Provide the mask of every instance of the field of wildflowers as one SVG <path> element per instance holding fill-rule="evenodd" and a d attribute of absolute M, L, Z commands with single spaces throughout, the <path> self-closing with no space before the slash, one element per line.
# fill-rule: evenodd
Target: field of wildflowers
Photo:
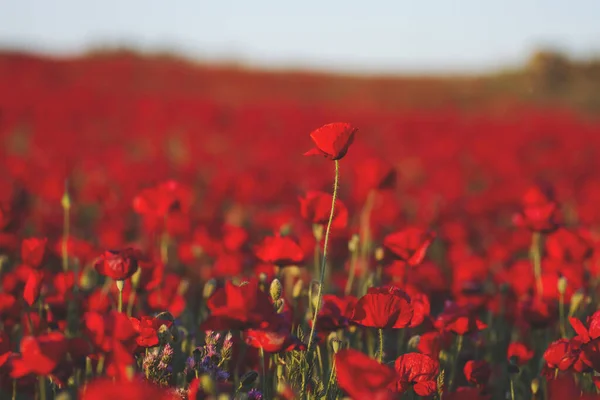
<path fill-rule="evenodd" d="M 56 60 L 10 54 L 0 58 L 0 398 L 49 400 L 260 399 L 597 399 L 600 377 L 600 121 L 569 108 L 543 107 L 509 99 L 467 109 L 452 105 L 451 94 L 417 107 L 399 105 L 386 93 L 384 106 L 370 94 L 386 89 L 379 84 L 333 85 L 323 77 L 295 74 L 267 77 L 214 70 L 202 72 L 172 60 L 147 60 L 122 56 Z"/>

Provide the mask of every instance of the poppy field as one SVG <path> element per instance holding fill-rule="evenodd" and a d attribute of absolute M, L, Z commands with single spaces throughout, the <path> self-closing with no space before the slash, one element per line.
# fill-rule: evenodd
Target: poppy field
<path fill-rule="evenodd" d="M 454 87 L 423 83 L 424 97 L 412 105 L 400 85 L 334 80 L 312 74 L 273 74 L 193 67 L 177 60 L 119 55 L 62 60 L 4 53 L 0 58 L 0 399 L 68 400 L 328 399 L 600 399 L 600 120 L 571 108 L 542 105 L 504 96 L 460 105 Z"/>

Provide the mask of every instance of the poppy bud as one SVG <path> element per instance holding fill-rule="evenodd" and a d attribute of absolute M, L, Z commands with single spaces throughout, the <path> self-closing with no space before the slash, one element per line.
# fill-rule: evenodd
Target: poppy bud
<path fill-rule="evenodd" d="M 136 272 L 132 275 L 131 280 L 132 287 L 135 289 L 137 289 L 139 285 L 142 273 L 142 269 L 140 268 L 138 268 Z"/>
<path fill-rule="evenodd" d="M 335 355 L 340 349 L 342 342 L 338 337 L 336 332 L 333 332 L 329 334 L 328 340 L 332 347 L 332 348 Z"/>
<path fill-rule="evenodd" d="M 358 234 L 354 234 L 351 238 L 348 243 L 348 248 L 351 253 L 355 253 L 358 249 L 358 247 L 360 239 Z"/>
<path fill-rule="evenodd" d="M 255 371 L 249 371 L 242 376 L 240 380 L 240 388 L 250 388 L 254 383 L 258 377 L 259 376 L 257 372 Z"/>
<path fill-rule="evenodd" d="M 319 242 L 323 239 L 324 230 L 324 226 L 319 224 L 313 224 L 313 235 L 316 241 Z"/>
<path fill-rule="evenodd" d="M 534 378 L 531 383 L 531 390 L 534 395 L 535 395 L 538 393 L 540 385 L 539 379 L 538 378 Z"/>
<path fill-rule="evenodd" d="M 261 284 L 264 284 L 265 283 L 267 279 L 267 275 L 264 273 L 260 273 L 259 276 L 259 280 Z"/>
<path fill-rule="evenodd" d="M 303 288 L 303 282 L 302 280 L 298 280 L 294 285 L 292 291 L 292 295 L 293 299 L 297 299 L 301 296 Z"/>
<path fill-rule="evenodd" d="M 181 296 L 185 295 L 189 287 L 189 281 L 186 279 L 182 279 L 178 286 L 177 290 L 177 294 Z"/>
<path fill-rule="evenodd" d="M 581 304 L 585 298 L 586 297 L 583 291 L 583 289 L 581 289 L 577 291 L 571 296 L 571 299 L 568 316 L 571 317 L 575 314 Z"/>
<path fill-rule="evenodd" d="M 207 374 L 205 374 L 201 376 L 200 380 L 200 384 L 202 388 L 203 391 L 207 394 L 211 394 L 211 395 L 216 393 L 216 386 L 214 380 Z"/>
<path fill-rule="evenodd" d="M 383 260 L 384 256 L 384 249 L 380 247 L 378 247 L 377 249 L 376 247 L 374 254 L 376 261 L 380 262 L 381 261 Z"/>
<path fill-rule="evenodd" d="M 69 210 L 71 207 L 71 200 L 69 194 L 67 190 L 66 189 L 61 199 L 61 204 L 64 210 Z"/>
<path fill-rule="evenodd" d="M 562 295 L 564 295 L 566 291 L 567 287 L 567 279 L 563 276 L 562 276 L 558 279 L 557 286 L 558 292 Z"/>
<path fill-rule="evenodd" d="M 203 299 L 207 299 L 212 296 L 212 295 L 215 291 L 216 287 L 216 281 L 213 279 L 209 279 L 205 284 L 203 290 Z"/>
<path fill-rule="evenodd" d="M 276 302 L 281 298 L 282 290 L 282 285 L 280 281 L 276 278 L 271 282 L 270 289 L 270 294 L 272 299 Z"/>
<path fill-rule="evenodd" d="M 409 349 L 417 349 L 419 345 L 420 339 L 420 335 L 414 335 L 409 339 L 408 344 Z"/>

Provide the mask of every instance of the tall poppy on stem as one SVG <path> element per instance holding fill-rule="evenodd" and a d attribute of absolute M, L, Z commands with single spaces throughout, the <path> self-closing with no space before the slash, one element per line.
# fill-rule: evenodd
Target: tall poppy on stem
<path fill-rule="evenodd" d="M 313 314 L 312 326 L 307 347 L 307 360 L 312 353 L 312 347 L 314 339 L 316 323 L 322 300 L 326 266 L 328 242 L 331 228 L 334 217 L 335 207 L 338 192 L 339 176 L 339 161 L 347 152 L 348 148 L 352 142 L 357 129 L 346 123 L 331 123 L 323 126 L 309 134 L 317 147 L 305 153 L 305 155 L 322 155 L 334 161 L 335 165 L 334 185 L 332 197 L 331 207 L 324 238 L 318 290 L 317 295 L 317 300 Z M 306 367 L 303 372 L 302 387 L 302 393 L 305 393 L 306 376 L 309 370 Z"/>
<path fill-rule="evenodd" d="M 138 269 L 138 257 L 135 250 L 129 248 L 122 250 L 108 250 L 103 253 L 93 266 L 99 274 L 114 279 L 119 292 L 118 305 L 118 311 L 122 313 L 122 294 L 125 280 L 130 278 Z"/>
<path fill-rule="evenodd" d="M 542 234 L 554 231 L 558 226 L 556 221 L 557 217 L 558 204 L 555 199 L 554 192 L 550 186 L 542 184 L 538 184 L 529 188 L 522 198 L 522 211 L 513 218 L 515 225 L 528 228 L 532 233 L 532 239 L 530 249 L 530 258 L 533 266 L 534 274 L 536 281 L 536 294 L 541 297 L 543 296 L 543 288 L 541 264 L 542 254 Z"/>

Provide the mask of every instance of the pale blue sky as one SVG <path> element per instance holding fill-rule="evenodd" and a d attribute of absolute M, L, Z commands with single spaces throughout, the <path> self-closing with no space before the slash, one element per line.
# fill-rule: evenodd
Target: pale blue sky
<path fill-rule="evenodd" d="M 128 44 L 145 50 L 172 49 L 195 58 L 236 60 L 255 65 L 277 67 L 307 67 L 355 71 L 414 72 L 490 70 L 521 62 L 536 48 L 550 44 L 564 49 L 577 56 L 600 52 L 600 0 L 412 0 L 370 0 L 296 0 L 212 0 L 0 0 L 0 45 L 63 54 L 72 54 L 100 44 Z"/>

